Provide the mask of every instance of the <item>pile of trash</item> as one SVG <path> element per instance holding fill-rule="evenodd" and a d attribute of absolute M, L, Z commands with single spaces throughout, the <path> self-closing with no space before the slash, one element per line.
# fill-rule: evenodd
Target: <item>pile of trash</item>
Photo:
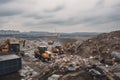
<path fill-rule="evenodd" d="M 22 68 L 23 69 L 19 71 L 20 75 L 22 78 L 21 80 L 34 80 L 32 78 L 38 75 L 38 73 L 28 66 L 25 66 Z"/>
<path fill-rule="evenodd" d="M 48 80 L 59 80 L 60 76 L 60 75 L 53 74 L 53 75 L 48 78 Z"/>
<path fill-rule="evenodd" d="M 80 75 L 80 73 L 83 74 L 80 72 L 83 72 L 86 65 L 88 65 L 90 63 L 90 59 L 82 59 L 80 56 L 74 55 L 75 56 L 71 55 L 57 55 L 59 56 L 54 56 L 54 58 L 50 61 L 52 62 L 49 62 L 46 66 L 49 66 L 47 67 L 48 68 L 44 67 L 42 70 L 45 68 L 45 71 L 44 72 L 40 74 L 39 79 L 42 80 L 42 79 L 47 80 L 60 80 L 58 79 L 62 80 L 64 79 L 62 79 L 65 75 L 70 74 L 69 77 L 74 76 L 78 76 L 72 73 L 76 72 L 75 73 Z M 88 80 L 83 78 L 85 77 L 82 77 L 83 80 Z"/>
<path fill-rule="evenodd" d="M 64 55 L 57 55 L 59 56 L 54 56 L 53 60 L 51 61 L 50 66 L 55 70 L 57 71 L 55 72 L 64 73 L 73 71 L 77 71 L 81 70 L 81 65 L 82 67 L 81 63 L 82 65 L 82 60 L 79 55 L 79 58 L 78 56 L 68 55 L 70 56 Z"/>
<path fill-rule="evenodd" d="M 83 57 L 76 55 L 64 54 L 62 55 L 56 55 L 52 56 L 52 60 L 48 62 L 43 62 L 40 60 L 36 58 L 29 56 L 24 56 L 23 59 L 23 67 L 21 72 L 20 70 L 20 73 L 23 77 L 23 79 L 30 78 L 31 78 L 31 71 L 34 71 L 40 74 L 37 75 L 40 77 L 37 77 L 41 80 L 48 80 L 46 79 L 53 80 L 51 79 L 59 80 L 57 79 L 63 77 L 63 76 L 73 72 L 78 72 L 78 73 L 82 71 L 85 67 L 87 65 L 95 64 L 95 62 L 93 62 L 93 58 L 92 57 L 86 58 L 81 58 Z M 30 53 L 34 54 L 31 52 L 27 53 L 30 55 L 32 54 Z"/>
<path fill-rule="evenodd" d="M 119 64 L 112 66 L 108 67 L 108 69 L 111 71 L 109 72 L 114 72 L 112 73 L 116 72 L 120 72 L 120 64 Z"/>
<path fill-rule="evenodd" d="M 111 53 L 109 52 L 115 51 L 120 52 L 120 31 L 113 31 L 115 32 L 105 33 L 101 34 L 91 39 L 89 39 L 85 41 L 83 41 L 82 45 L 81 43 L 77 44 L 77 46 L 70 49 L 74 51 L 73 53 L 78 54 L 80 54 L 82 56 L 89 57 L 87 56 L 94 55 L 99 55 L 100 54 L 101 55 L 107 53 Z M 76 43 L 73 44 L 76 45 Z"/>

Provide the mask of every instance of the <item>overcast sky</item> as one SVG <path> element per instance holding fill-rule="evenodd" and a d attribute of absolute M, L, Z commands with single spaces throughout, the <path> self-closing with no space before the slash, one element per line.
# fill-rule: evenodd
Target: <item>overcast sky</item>
<path fill-rule="evenodd" d="M 45 31 L 54 32 L 55 30 L 58 32 L 107 32 L 116 30 L 120 30 L 120 0 L 0 0 L 0 30 L 11 30 L 30 31 Z"/>

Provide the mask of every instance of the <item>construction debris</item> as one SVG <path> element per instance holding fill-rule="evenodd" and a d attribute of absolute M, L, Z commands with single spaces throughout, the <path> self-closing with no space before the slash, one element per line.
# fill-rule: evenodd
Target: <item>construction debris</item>
<path fill-rule="evenodd" d="M 21 76 L 23 80 L 28 80 L 29 78 L 29 80 L 33 78 L 31 77 L 34 77 L 38 75 L 38 73 L 28 66 L 24 66 L 22 70 L 19 71 L 20 75 Z"/>
<path fill-rule="evenodd" d="M 49 80 L 59 80 L 60 76 L 60 75 L 53 74 L 52 76 L 47 79 Z"/>

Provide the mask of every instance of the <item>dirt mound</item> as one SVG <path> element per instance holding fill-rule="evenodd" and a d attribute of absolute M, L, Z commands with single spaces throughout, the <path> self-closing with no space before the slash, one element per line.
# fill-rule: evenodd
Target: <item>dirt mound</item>
<path fill-rule="evenodd" d="M 113 51 L 117 51 L 120 52 L 120 31 L 113 31 L 115 32 L 105 33 L 101 34 L 96 37 L 95 37 L 91 39 L 89 39 L 85 41 L 81 44 L 77 44 L 77 47 L 71 49 L 74 51 L 74 53 L 82 55 L 87 57 L 87 56 L 91 55 L 102 54 L 100 55 L 107 53 L 109 53 Z"/>

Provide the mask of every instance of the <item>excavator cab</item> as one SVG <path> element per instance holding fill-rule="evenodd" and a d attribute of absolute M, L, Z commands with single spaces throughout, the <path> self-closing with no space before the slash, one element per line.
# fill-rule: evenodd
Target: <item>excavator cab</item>
<path fill-rule="evenodd" d="M 10 43 L 9 46 L 9 51 L 12 52 L 16 52 L 14 53 L 20 52 L 20 44 L 18 43 Z"/>
<path fill-rule="evenodd" d="M 47 51 L 47 47 L 43 46 L 44 47 L 38 47 L 39 53 L 45 53 L 43 52 Z"/>

